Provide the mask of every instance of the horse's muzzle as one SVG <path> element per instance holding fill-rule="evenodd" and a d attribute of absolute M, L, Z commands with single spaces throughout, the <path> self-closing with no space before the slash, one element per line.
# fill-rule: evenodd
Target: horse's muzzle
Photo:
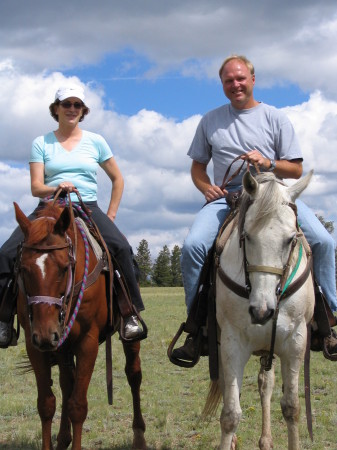
<path fill-rule="evenodd" d="M 51 351 L 56 351 L 58 347 L 58 343 L 60 338 L 60 335 L 56 332 L 49 334 L 51 335 L 47 338 L 43 338 L 36 333 L 32 333 L 32 342 L 35 348 L 42 352 Z"/>
<path fill-rule="evenodd" d="M 269 321 L 273 316 L 275 311 L 276 310 L 267 308 L 268 309 L 263 309 L 251 306 L 249 308 L 249 313 L 251 317 L 252 324 L 256 324 L 263 325 Z"/>

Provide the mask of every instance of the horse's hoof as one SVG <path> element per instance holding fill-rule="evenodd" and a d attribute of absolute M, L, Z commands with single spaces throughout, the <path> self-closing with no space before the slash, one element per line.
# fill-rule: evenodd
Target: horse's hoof
<path fill-rule="evenodd" d="M 137 429 L 139 430 L 134 429 L 134 435 L 132 447 L 132 450 L 147 450 L 147 446 L 146 443 L 144 436 L 144 432 L 145 431 Z"/>
<path fill-rule="evenodd" d="M 236 434 L 234 434 L 232 440 L 231 446 L 231 450 L 235 450 L 236 448 L 237 441 L 237 437 Z"/>

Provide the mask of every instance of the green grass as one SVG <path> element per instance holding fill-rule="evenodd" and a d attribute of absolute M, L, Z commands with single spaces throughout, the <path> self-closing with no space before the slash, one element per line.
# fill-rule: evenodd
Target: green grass
<path fill-rule="evenodd" d="M 143 288 L 142 293 L 146 308 L 143 315 L 149 329 L 149 336 L 142 344 L 141 354 L 143 375 L 142 392 L 142 408 L 147 427 L 146 436 L 149 450 L 190 449 L 210 450 L 218 448 L 220 434 L 219 419 L 220 411 L 208 423 L 200 422 L 199 417 L 205 401 L 209 383 L 207 358 L 202 358 L 198 365 L 192 369 L 180 368 L 171 364 L 166 355 L 167 347 L 186 315 L 182 288 Z M 113 339 L 113 359 L 114 405 L 108 406 L 105 379 L 105 346 L 101 347 L 88 395 L 89 410 L 83 433 L 83 449 L 122 450 L 131 448 L 132 434 L 131 426 L 132 420 L 131 395 L 124 373 L 124 357 L 121 345 L 116 335 Z M 36 408 L 36 388 L 33 373 L 20 375 L 17 365 L 24 359 L 25 349 L 22 336 L 17 347 L 1 351 L 0 384 L 1 388 L 0 405 L 0 449 L 5 450 L 35 450 L 40 448 L 41 438 L 40 423 Z M 311 366 L 311 389 L 313 416 L 314 444 L 310 440 L 306 428 L 303 379 L 301 376 L 300 397 L 302 412 L 300 422 L 301 448 L 315 450 L 336 450 L 337 407 L 336 403 L 337 365 L 324 359 L 322 355 L 312 353 Z M 241 399 L 243 415 L 238 431 L 239 449 L 257 449 L 261 423 L 261 411 L 257 388 L 258 358 L 252 358 L 246 368 Z M 276 382 L 272 403 L 272 427 L 275 450 L 287 449 L 287 433 L 280 406 L 281 388 L 280 365 L 278 360 L 276 367 Z M 53 439 L 55 443 L 59 422 L 61 401 L 56 367 L 53 373 L 55 391 L 58 401 L 58 407 L 53 426 Z"/>

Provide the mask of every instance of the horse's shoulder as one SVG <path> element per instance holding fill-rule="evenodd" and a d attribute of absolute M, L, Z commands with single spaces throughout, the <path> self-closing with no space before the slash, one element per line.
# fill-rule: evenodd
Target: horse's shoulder
<path fill-rule="evenodd" d="M 216 241 L 216 252 L 218 255 L 221 254 L 229 238 L 237 227 L 238 225 L 238 218 L 237 214 L 234 214 L 230 216 L 229 215 L 228 220 L 225 221 L 218 234 Z"/>

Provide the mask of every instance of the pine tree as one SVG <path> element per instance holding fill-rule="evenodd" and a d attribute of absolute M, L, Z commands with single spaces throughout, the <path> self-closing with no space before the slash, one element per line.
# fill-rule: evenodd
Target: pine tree
<path fill-rule="evenodd" d="M 136 257 L 135 257 L 139 267 L 139 281 L 141 286 L 146 286 L 150 284 L 151 275 L 152 269 L 151 256 L 149 248 L 148 243 L 145 239 L 142 239 L 139 244 L 137 248 L 137 253 Z"/>
<path fill-rule="evenodd" d="M 161 251 L 160 251 L 153 267 L 153 282 L 158 286 L 164 287 L 171 286 L 172 280 L 170 262 L 170 251 L 166 244 Z"/>
<path fill-rule="evenodd" d="M 179 246 L 175 245 L 172 251 L 171 258 L 171 270 L 172 282 L 172 286 L 183 286 L 181 268 L 180 262 L 181 250 Z"/>

